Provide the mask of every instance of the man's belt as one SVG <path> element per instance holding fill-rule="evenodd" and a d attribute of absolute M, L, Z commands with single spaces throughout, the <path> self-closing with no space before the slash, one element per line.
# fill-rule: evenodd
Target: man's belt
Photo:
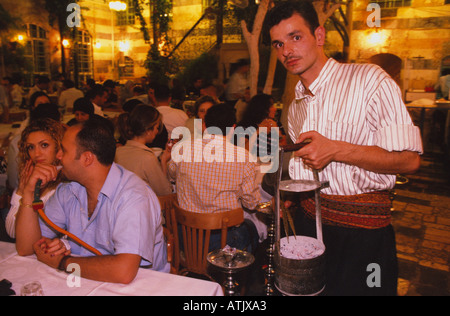
<path fill-rule="evenodd" d="M 339 195 L 333 195 L 321 194 L 321 203 L 322 223 L 328 225 L 355 228 L 375 229 L 385 227 L 389 225 L 391 221 L 391 206 L 392 208 L 391 192 L 387 191 L 378 191 L 367 193 L 347 196 Z M 308 197 L 300 202 L 308 218 L 315 219 L 315 202 L 314 197 Z"/>

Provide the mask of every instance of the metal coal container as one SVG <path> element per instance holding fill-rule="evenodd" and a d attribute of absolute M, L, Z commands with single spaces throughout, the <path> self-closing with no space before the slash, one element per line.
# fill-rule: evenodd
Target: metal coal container
<path fill-rule="evenodd" d="M 298 259 L 288 258 L 282 255 L 276 244 L 275 258 L 274 262 L 275 266 L 275 286 L 280 293 L 291 296 L 311 296 L 320 294 L 325 287 L 326 282 L 325 275 L 325 268 L 326 254 L 325 247 L 321 242 L 314 238 L 303 236 L 296 236 L 297 239 L 301 239 L 307 242 L 311 242 L 319 245 L 323 250 L 320 255 L 307 259 Z M 294 236 L 289 236 L 290 240 L 294 240 Z M 282 243 L 286 237 L 281 240 Z"/>

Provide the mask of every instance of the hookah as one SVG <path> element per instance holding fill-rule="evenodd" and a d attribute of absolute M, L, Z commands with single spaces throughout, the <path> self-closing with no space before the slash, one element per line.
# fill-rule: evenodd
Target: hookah
<path fill-rule="evenodd" d="M 321 182 L 317 170 L 313 171 L 314 180 L 286 180 L 282 181 L 282 168 L 283 156 L 285 152 L 294 152 L 306 146 L 310 141 L 307 140 L 304 142 L 280 147 L 279 152 L 280 157 L 279 162 L 279 167 L 276 175 L 275 188 L 275 195 L 272 201 L 260 204 L 257 210 L 262 213 L 269 215 L 270 223 L 268 228 L 269 246 L 267 250 L 268 260 L 268 266 L 266 270 L 266 295 L 275 295 L 275 288 L 284 295 L 317 295 L 323 290 L 324 284 L 323 276 L 324 258 L 324 253 L 316 258 L 301 260 L 289 259 L 282 256 L 280 249 L 281 244 L 280 231 L 280 217 L 282 220 L 287 242 L 289 243 L 289 237 L 294 238 L 295 242 L 310 241 L 316 240 L 319 245 L 323 247 L 320 202 L 320 190 L 329 186 L 329 181 Z M 316 224 L 317 240 L 296 234 L 293 221 L 291 215 L 280 200 L 280 191 L 295 193 L 315 191 L 316 215 Z M 289 236 L 289 227 L 293 230 L 294 236 Z"/>
<path fill-rule="evenodd" d="M 44 204 L 40 197 L 40 192 L 42 181 L 43 180 L 39 179 L 36 184 L 34 194 L 34 199 L 32 204 L 33 208 L 48 225 L 55 230 L 60 233 L 67 236 L 79 244 L 95 254 L 101 256 L 101 252 L 91 246 L 73 234 L 59 227 L 50 220 L 46 215 L 44 211 Z"/>

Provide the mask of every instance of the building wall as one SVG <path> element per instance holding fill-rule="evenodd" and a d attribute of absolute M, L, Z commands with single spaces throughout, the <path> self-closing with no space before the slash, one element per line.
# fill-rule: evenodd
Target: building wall
<path fill-rule="evenodd" d="M 355 0 L 353 4 L 353 21 L 349 56 L 351 62 L 367 62 L 371 56 L 380 53 L 388 53 L 395 54 L 403 60 L 403 68 L 401 77 L 403 89 L 421 89 L 431 85 L 437 80 L 440 72 L 440 65 L 442 58 L 450 54 L 450 5 L 445 5 L 445 0 L 411 0 L 411 6 L 386 10 L 382 10 L 381 28 L 368 28 L 366 20 L 370 12 L 366 10 L 369 0 Z M 124 65 L 125 57 L 129 57 L 134 63 L 133 78 L 138 78 L 146 74 L 145 61 L 152 41 L 145 43 L 138 18 L 133 26 L 116 26 L 116 14 L 109 9 L 108 1 L 100 0 L 83 0 L 78 2 L 82 8 L 83 22 L 82 28 L 92 35 L 92 50 L 94 79 L 101 81 L 107 79 L 119 79 L 118 68 Z M 20 0 L 20 10 L 16 10 L 17 0 L 0 0 L 5 9 L 22 19 L 24 23 L 34 23 L 46 29 L 49 35 L 49 46 L 48 50 L 52 64 L 50 72 L 57 72 L 60 66 L 59 32 L 48 25 L 48 15 L 43 8 L 43 0 Z M 174 0 L 172 17 L 173 21 L 169 34 L 172 40 L 172 47 L 179 43 L 185 34 L 204 13 L 203 0 Z M 215 22 L 212 18 L 203 20 L 191 37 L 186 40 L 177 51 L 179 59 L 192 58 L 206 50 L 215 43 Z M 329 53 L 342 50 L 342 43 L 337 32 L 329 31 L 326 49 Z M 377 31 L 385 37 L 383 44 L 374 45 L 368 42 L 368 38 Z M 147 5 L 142 12 L 151 37 L 151 26 L 149 9 Z M 120 41 L 126 41 L 130 48 L 125 52 L 120 51 Z M 242 38 L 228 36 L 229 42 L 240 43 Z M 131 77 L 120 77 L 124 82 Z M 114 19 L 112 27 L 110 18 Z M 114 55 L 114 70 L 112 61 Z"/>
<path fill-rule="evenodd" d="M 367 26 L 367 16 L 372 13 L 366 10 L 369 0 L 355 0 L 353 8 L 353 31 L 351 37 L 350 61 L 359 62 L 367 62 L 371 56 L 380 53 L 391 53 L 403 59 L 403 67 L 401 75 L 401 85 L 404 90 L 413 89 L 415 90 L 433 86 L 439 77 L 442 59 L 450 54 L 450 5 L 445 5 L 445 0 L 411 0 L 411 6 L 382 10 L 381 26 L 377 28 Z M 369 41 L 370 36 L 376 32 L 380 33 L 383 40 L 381 44 L 374 44 Z"/>

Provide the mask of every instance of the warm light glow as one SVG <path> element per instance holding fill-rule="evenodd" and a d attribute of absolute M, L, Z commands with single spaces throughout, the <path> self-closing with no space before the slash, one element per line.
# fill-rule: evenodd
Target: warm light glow
<path fill-rule="evenodd" d="M 94 45 L 94 46 L 96 49 L 100 49 L 102 46 L 101 42 L 97 41 L 96 41 Z"/>
<path fill-rule="evenodd" d="M 381 46 L 385 43 L 387 39 L 387 35 L 384 32 L 380 31 L 381 32 L 377 31 L 378 32 L 374 32 L 368 35 L 367 40 L 368 45 L 373 46 Z"/>
<path fill-rule="evenodd" d="M 66 39 L 65 38 L 62 42 L 63 45 L 66 49 L 69 45 L 69 41 Z"/>
<path fill-rule="evenodd" d="M 119 1 L 113 1 L 109 2 L 109 7 L 111 10 L 118 11 L 125 11 L 127 8 L 127 4 L 123 2 Z"/>
<path fill-rule="evenodd" d="M 125 52 L 129 51 L 130 47 L 130 45 L 129 41 L 120 41 L 119 44 L 119 51 L 121 52 Z"/>
<path fill-rule="evenodd" d="M 17 41 L 23 41 L 24 40 L 24 36 L 22 35 L 18 35 L 17 39 L 19 40 Z"/>

